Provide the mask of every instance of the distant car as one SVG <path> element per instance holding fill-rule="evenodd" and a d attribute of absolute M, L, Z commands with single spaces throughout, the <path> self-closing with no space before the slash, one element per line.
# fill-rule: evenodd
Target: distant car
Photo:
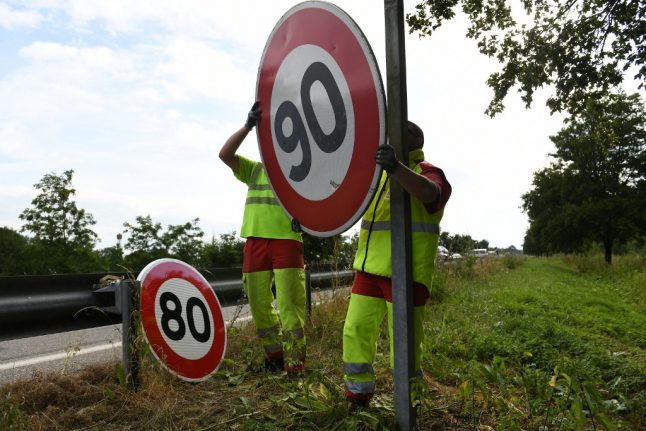
<path fill-rule="evenodd" d="M 463 256 L 458 253 L 452 253 L 449 258 L 454 260 L 459 259 L 463 258 L 461 257 Z"/>
<path fill-rule="evenodd" d="M 473 253 L 475 257 L 480 258 L 487 256 L 488 252 L 488 250 L 483 248 L 481 249 L 473 249 Z"/>
<path fill-rule="evenodd" d="M 437 249 L 437 258 L 441 260 L 444 260 L 448 258 L 449 256 L 449 252 L 447 248 L 443 246 L 439 245 Z"/>

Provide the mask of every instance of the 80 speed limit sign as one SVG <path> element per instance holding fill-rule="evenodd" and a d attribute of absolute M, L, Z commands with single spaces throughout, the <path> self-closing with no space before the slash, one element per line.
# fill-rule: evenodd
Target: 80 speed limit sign
<path fill-rule="evenodd" d="M 262 113 L 257 128 L 260 151 L 270 183 L 279 201 L 288 214 L 299 222 L 303 230 L 316 236 L 330 236 L 345 231 L 360 218 L 374 194 L 381 170 L 374 160 L 375 151 L 386 139 L 384 91 L 377 64 L 366 38 L 353 20 L 337 6 L 326 2 L 310 1 L 293 6 L 277 23 L 266 44 L 258 73 L 257 96 Z"/>
<path fill-rule="evenodd" d="M 217 370 L 226 350 L 226 334 L 225 325 L 219 302 L 209 283 L 199 272 L 189 265 L 181 261 L 173 259 L 159 259 L 146 266 L 138 276 L 141 286 L 141 320 L 144 333 L 154 355 L 171 372 L 184 380 L 193 381 L 204 380 Z"/>

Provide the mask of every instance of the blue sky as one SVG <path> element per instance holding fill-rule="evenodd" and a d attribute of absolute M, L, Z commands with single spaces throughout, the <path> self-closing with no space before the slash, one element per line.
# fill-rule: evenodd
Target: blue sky
<path fill-rule="evenodd" d="M 114 244 L 124 222 L 133 222 L 136 216 L 148 215 L 165 225 L 183 223 L 198 216 L 206 237 L 239 230 L 246 190 L 216 156 L 225 139 L 243 124 L 254 97 L 257 70 L 264 45 L 275 23 L 296 1 L 196 1 L 56 0 L 0 1 L 0 225 L 20 229 L 19 215 L 37 194 L 33 186 L 45 174 L 73 169 L 77 204 L 94 215 L 101 247 Z M 484 83 L 497 64 L 478 53 L 474 42 L 465 38 L 466 21 L 460 16 L 443 27 L 432 39 L 407 36 L 409 118 L 425 128 L 427 159 L 445 170 L 454 191 L 442 224 L 443 230 L 489 240 L 494 247 L 521 246 L 527 223 L 520 196 L 530 188 L 533 172 L 547 165 L 547 155 L 553 148 L 549 138 L 561 128 L 563 115 L 551 116 L 544 106 L 545 92 L 538 93 L 533 107 L 528 111 L 515 93 L 506 99 L 507 111 L 491 120 L 483 114 L 492 92 Z M 358 23 L 372 46 L 385 80 L 384 27 L 382 3 L 366 0 L 335 1 Z M 256 139 L 251 135 L 240 150 L 243 155 L 258 159 Z"/>

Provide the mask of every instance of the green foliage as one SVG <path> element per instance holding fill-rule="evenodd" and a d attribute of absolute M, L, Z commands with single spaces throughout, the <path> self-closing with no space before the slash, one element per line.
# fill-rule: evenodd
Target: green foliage
<path fill-rule="evenodd" d="M 645 426 L 643 401 L 646 397 L 646 370 L 642 355 L 646 344 L 646 292 L 643 288 L 646 271 L 646 262 L 639 255 L 619 259 L 613 267 L 599 266 L 597 272 L 580 274 L 571 270 L 571 260 L 529 258 L 511 272 L 499 271 L 481 279 L 479 266 L 473 278 L 463 277 L 459 283 L 449 282 L 445 300 L 430 307 L 430 317 L 426 329 L 428 370 L 443 383 L 457 386 L 461 413 L 477 428 L 484 415 L 496 415 L 496 430 L 539 429 L 640 429 Z M 441 268 L 442 272 L 454 270 L 448 266 Z"/>
<path fill-rule="evenodd" d="M 341 267 L 350 267 L 354 259 L 354 256 L 358 242 L 358 232 L 351 237 L 345 237 L 340 234 L 330 237 L 317 237 L 304 233 L 303 234 L 304 254 L 305 262 L 308 266 L 312 267 L 322 263 L 335 263 Z"/>
<path fill-rule="evenodd" d="M 533 189 L 523 195 L 523 209 L 529 215 L 530 223 L 525 240 L 525 252 L 532 254 L 548 254 L 556 252 L 581 252 L 593 242 L 603 243 L 606 263 L 611 263 L 613 243 L 639 238 L 646 233 L 646 219 L 643 215 L 643 204 L 646 200 L 646 130 L 644 122 L 646 115 L 642 101 L 638 93 L 630 96 L 620 93 L 589 102 L 583 111 L 570 117 L 567 125 L 555 136 L 551 137 L 557 152 L 551 155 L 557 160 L 549 166 L 534 174 Z"/>
<path fill-rule="evenodd" d="M 15 403 L 8 397 L 2 397 L 0 400 L 0 429 L 8 431 L 26 430 L 25 415 Z"/>
<path fill-rule="evenodd" d="M 450 253 L 459 253 L 465 255 L 471 253 L 474 248 L 489 248 L 489 243 L 487 239 L 479 240 L 474 239 L 469 235 L 456 234 L 452 235 L 447 231 L 441 231 L 439 244 L 447 248 Z"/>
<path fill-rule="evenodd" d="M 103 270 L 107 272 L 121 272 L 125 270 L 124 263 L 124 259 L 123 248 L 118 244 L 115 246 L 109 247 L 96 251 L 99 257 L 104 263 Z"/>
<path fill-rule="evenodd" d="M 28 270 L 26 258 L 28 242 L 28 239 L 9 227 L 0 227 L 0 275 L 16 275 Z"/>
<path fill-rule="evenodd" d="M 501 257 L 503 264 L 507 269 L 512 270 L 520 266 L 523 262 L 525 258 L 521 256 L 510 254 L 506 254 Z"/>
<path fill-rule="evenodd" d="M 32 200 L 31 207 L 26 209 L 18 217 L 25 222 L 20 231 L 33 233 L 35 239 L 49 246 L 68 246 L 74 249 L 92 249 L 97 239 L 97 234 L 89 228 L 96 223 L 92 215 L 77 207 L 75 202 L 71 200 L 76 191 L 72 185 L 73 170 L 67 170 L 60 176 L 53 173 L 47 174 L 33 186 L 41 192 Z"/>
<path fill-rule="evenodd" d="M 646 79 L 646 56 L 644 52 L 644 19 L 646 8 L 643 2 L 630 0 L 599 1 L 591 0 L 520 0 L 524 11 L 514 10 L 506 1 L 454 0 L 424 0 L 417 4 L 415 12 L 406 16 L 411 31 L 428 37 L 446 21 L 452 19 L 459 4 L 471 22 L 466 36 L 475 40 L 481 53 L 498 60 L 502 65 L 500 71 L 493 73 L 487 81 L 494 94 L 486 113 L 493 116 L 504 109 L 503 101 L 510 89 L 517 86 L 527 107 L 531 105 L 535 90 L 547 85 L 554 86 L 554 93 L 546 102 L 551 111 L 578 111 L 587 100 L 594 100 L 622 82 L 626 71 L 636 68 L 635 80 L 643 86 Z M 515 19 L 523 13 L 532 20 L 530 24 L 521 24 Z"/>
<path fill-rule="evenodd" d="M 26 246 L 22 252 L 22 268 L 16 268 L 15 273 L 19 271 L 34 274 L 88 272 L 102 266 L 103 262 L 93 250 L 98 235 L 89 227 L 96 223 L 92 215 L 77 207 L 72 198 L 75 193 L 72 183 L 73 171 L 69 170 L 59 176 L 53 173 L 47 174 L 34 186 L 41 191 L 32 201 L 31 206 L 23 211 L 19 217 L 25 222 L 20 231 L 32 233 L 33 237 L 29 238 Z"/>
<path fill-rule="evenodd" d="M 646 294 L 645 286 L 646 262 L 634 256 L 624 265 L 598 268 L 600 272 L 580 273 L 560 258 L 526 258 L 511 271 L 501 258 L 485 259 L 474 265 L 471 275 L 457 275 L 450 264 L 439 268 L 446 295 L 428 305 L 424 328 L 426 335 L 422 363 L 425 375 L 416 429 L 527 431 L 604 430 L 638 430 L 646 428 L 646 365 L 642 359 L 646 343 Z M 388 364 L 385 328 L 378 342 L 376 363 L 378 389 L 369 407 L 351 411 L 345 405 L 341 358 L 343 319 L 347 305 L 347 291 L 337 290 L 328 300 L 316 305 L 305 329 L 308 342 L 307 372 L 299 378 L 290 378 L 284 373 L 269 373 L 247 365 L 262 356 L 254 324 L 241 324 L 228 328 L 227 356 L 211 380 L 189 384 L 170 375 L 142 349 L 141 386 L 134 392 L 123 386 L 124 376 L 113 364 L 103 365 L 101 371 L 84 371 L 77 376 L 48 375 L 0 387 L 0 429 L 9 428 L 6 417 L 13 416 L 14 429 L 123 429 L 358 430 L 393 430 L 394 405 L 392 376 Z"/>
<path fill-rule="evenodd" d="M 242 265 L 243 250 L 245 242 L 237 236 L 235 231 L 229 233 L 221 234 L 218 240 L 213 236 L 211 241 L 204 246 L 202 258 L 202 265 L 205 267 L 233 267 Z"/>
<path fill-rule="evenodd" d="M 131 252 L 125 256 L 125 265 L 134 270 L 140 270 L 147 264 L 156 259 L 168 257 L 176 258 L 195 266 L 199 264 L 204 246 L 201 240 L 204 234 L 198 225 L 199 217 L 181 225 L 168 225 L 164 232 L 161 223 L 153 221 L 150 215 L 136 216 L 136 224 L 124 223 L 125 232 L 129 236 L 123 248 Z"/>
<path fill-rule="evenodd" d="M 576 269 L 577 272 L 584 274 L 592 274 L 610 277 L 616 274 L 623 274 L 638 271 L 646 265 L 646 254 L 642 255 L 633 254 L 620 256 L 617 256 L 613 262 L 612 267 L 608 267 L 604 259 L 604 255 L 594 249 L 587 252 L 579 254 L 572 254 L 563 256 L 562 259 L 570 266 Z"/>
<path fill-rule="evenodd" d="M 204 244 L 202 240 L 204 233 L 198 225 L 199 217 L 180 225 L 169 225 L 166 232 L 161 237 L 162 242 L 171 255 L 179 259 L 189 263 L 196 264 L 199 262 Z"/>

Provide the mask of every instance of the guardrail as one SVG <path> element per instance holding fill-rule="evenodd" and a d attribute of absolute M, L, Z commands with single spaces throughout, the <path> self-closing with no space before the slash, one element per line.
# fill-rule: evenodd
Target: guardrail
<path fill-rule="evenodd" d="M 93 273 L 32 276 L 0 276 L 0 341 L 117 324 L 122 322 L 122 314 L 114 290 L 106 289 L 105 279 L 134 280 L 138 274 L 116 273 Z M 228 306 L 247 303 L 242 286 L 242 268 L 199 269 L 209 282 L 222 306 Z M 351 270 L 332 271 L 330 266 L 319 268 L 314 274 L 307 270 L 307 285 L 308 309 L 311 307 L 311 288 L 323 289 L 351 281 L 353 274 Z"/>

